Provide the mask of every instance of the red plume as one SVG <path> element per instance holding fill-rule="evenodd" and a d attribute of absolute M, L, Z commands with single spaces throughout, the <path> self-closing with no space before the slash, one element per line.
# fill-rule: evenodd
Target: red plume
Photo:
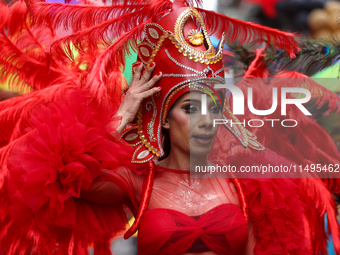
<path fill-rule="evenodd" d="M 86 52 L 87 50 L 92 51 L 96 49 L 100 43 L 105 46 L 109 46 L 112 42 L 112 38 L 118 38 L 128 32 L 137 27 L 140 27 L 140 21 L 142 18 L 137 14 L 142 14 L 142 11 L 137 11 L 137 12 L 126 14 L 120 17 L 108 20 L 92 27 L 83 30 L 64 37 L 57 40 L 51 45 L 51 51 L 54 56 L 62 56 L 65 52 L 65 50 L 69 57 L 73 55 L 73 46 L 77 48 L 82 53 Z M 141 36 L 136 37 L 132 39 L 140 39 Z M 130 22 L 126 22 L 127 19 Z"/>
<path fill-rule="evenodd" d="M 267 68 L 266 64 L 264 60 L 264 52 L 265 48 L 261 48 L 263 49 L 256 49 L 255 52 L 255 58 L 251 63 L 249 66 L 248 70 L 245 73 L 243 78 L 268 78 L 269 76 L 269 72 Z"/>
<path fill-rule="evenodd" d="M 61 97 L 68 91 L 75 88 L 75 86 L 71 84 L 59 85 L 54 86 L 16 97 L 0 102 L 0 126 L 2 127 L 0 130 L 0 148 L 17 138 L 19 134 L 22 134 L 23 130 L 29 126 L 30 124 L 29 120 L 31 115 L 32 110 L 37 106 L 42 104 L 46 104 L 52 102 Z"/>
<path fill-rule="evenodd" d="M 1 31 L 7 22 L 9 18 L 9 12 L 6 2 L 2 1 L 0 1 L 0 18 L 1 16 L 0 25 L 0 29 Z"/>
<path fill-rule="evenodd" d="M 303 200 L 307 205 L 309 209 L 308 213 L 305 215 L 308 217 L 308 221 L 311 223 L 306 231 L 311 235 L 311 242 L 314 251 L 318 251 L 322 254 L 327 254 L 327 249 L 326 236 L 324 224 L 324 216 L 327 212 L 328 230 L 328 234 L 331 234 L 333 241 L 334 249 L 337 255 L 340 255 L 340 234 L 339 225 L 336 219 L 336 212 L 337 208 L 333 197 L 329 191 L 326 188 L 320 179 L 316 178 L 310 178 L 306 179 L 302 178 L 303 179 L 297 179 L 299 185 L 304 192 Z"/>
<path fill-rule="evenodd" d="M 136 40 L 131 39 L 136 35 L 135 31 L 142 30 L 145 24 L 151 21 L 147 21 L 136 27 L 129 32 L 125 34 L 117 40 L 101 54 L 98 56 L 92 69 L 88 76 L 87 81 L 85 87 L 91 95 L 96 102 L 101 103 L 107 103 L 108 97 L 107 90 L 107 86 L 117 87 L 121 87 L 120 80 L 115 80 L 113 84 L 108 84 L 108 74 L 113 73 L 116 75 L 120 74 L 125 66 L 125 57 L 129 50 L 136 45 Z"/>
<path fill-rule="evenodd" d="M 224 31 L 226 34 L 226 40 L 228 37 L 230 42 L 236 42 L 241 44 L 245 44 L 253 42 L 258 40 L 260 45 L 265 41 L 267 41 L 267 44 L 272 44 L 281 49 L 285 49 L 289 53 L 291 57 L 295 56 L 295 53 L 298 48 L 298 43 L 295 38 L 294 39 L 295 34 L 267 27 L 254 23 L 231 18 L 221 14 L 199 8 L 196 9 L 201 13 L 203 19 L 210 34 L 214 35 L 219 38 L 220 38 Z"/>
<path fill-rule="evenodd" d="M 17 0 L 19 1 L 14 1 L 13 5 L 10 8 L 10 17 L 7 24 L 8 26 L 8 34 L 11 35 L 12 35 L 18 32 L 22 29 L 26 22 L 27 7 L 25 1 L 23 0 Z"/>
<path fill-rule="evenodd" d="M 39 52 L 29 51 L 29 56 L 21 50 L 3 33 L 1 38 L 0 36 L 0 41 L 1 45 L 0 50 L 0 82 L 8 82 L 9 86 L 23 88 L 28 87 L 34 90 L 41 89 L 45 87 L 60 83 L 67 81 L 73 82 L 77 81 L 74 73 L 67 69 L 63 68 L 47 67 L 47 58 L 41 58 Z"/>
<path fill-rule="evenodd" d="M 81 5 L 54 3 L 38 3 L 32 6 L 32 11 L 30 14 L 30 19 L 33 25 L 42 26 L 50 25 L 56 28 L 63 26 L 64 30 L 73 29 L 73 32 L 81 31 L 82 29 L 91 27 L 99 24 L 102 22 L 128 14 L 132 14 L 137 11 L 145 8 L 145 4 L 116 4 L 114 3 L 110 6 Z"/>
<path fill-rule="evenodd" d="M 196 5 L 197 7 L 201 7 L 203 3 L 203 0 L 181 0 L 181 2 L 185 5 L 190 6 L 194 6 Z"/>
<path fill-rule="evenodd" d="M 328 134 L 314 119 L 309 116 L 305 116 L 297 107 L 293 106 L 287 108 L 287 114 L 283 119 L 293 119 L 297 121 L 298 125 L 293 128 L 283 128 L 278 121 L 274 128 L 265 120 L 276 119 L 282 121 L 280 93 L 278 93 L 278 107 L 276 111 L 270 115 L 263 117 L 252 114 L 248 109 L 243 117 L 248 121 L 250 119 L 262 119 L 266 124 L 260 128 L 249 128 L 249 130 L 257 136 L 259 142 L 268 148 L 300 165 L 313 164 L 330 165 L 340 164 L 340 155 L 334 142 Z M 326 112 L 334 110 L 339 111 L 339 96 L 328 90 L 308 77 L 297 73 L 281 73 L 275 77 L 283 79 L 273 79 L 267 84 L 261 79 L 243 79 L 237 85 L 247 96 L 247 88 L 252 86 L 253 92 L 253 104 L 256 109 L 271 109 L 272 101 L 267 99 L 272 97 L 272 88 L 275 87 L 279 89 L 283 87 L 302 87 L 308 89 L 311 93 L 312 99 L 310 102 L 312 106 L 317 108 L 324 107 L 324 103 L 328 108 Z M 318 173 L 318 177 L 322 178 L 328 189 L 333 193 L 339 194 L 339 179 L 335 178 L 335 174 L 328 172 L 322 171 Z M 289 79 L 284 79 L 282 77 L 291 78 Z"/>
<path fill-rule="evenodd" d="M 288 72 L 284 71 L 275 75 L 274 78 L 291 78 L 297 80 L 299 85 L 300 85 L 310 91 L 312 95 L 312 99 L 314 99 L 314 103 L 317 105 L 318 109 L 322 107 L 323 105 L 327 104 L 328 106 L 328 111 L 324 114 L 327 114 L 332 111 L 340 112 L 340 96 L 335 93 L 329 90 L 318 83 L 306 75 L 296 72 Z M 294 81 L 294 86 L 298 85 Z M 285 85 L 285 86 L 289 86 L 289 83 Z"/>

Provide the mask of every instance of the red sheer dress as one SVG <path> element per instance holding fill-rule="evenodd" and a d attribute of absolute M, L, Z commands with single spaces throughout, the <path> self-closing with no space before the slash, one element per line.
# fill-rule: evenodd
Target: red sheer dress
<path fill-rule="evenodd" d="M 148 210 L 144 215 L 139 230 L 138 249 L 141 254 L 173 254 L 196 253 L 212 251 L 212 254 L 244 254 L 247 245 L 248 235 L 248 224 L 239 205 L 237 193 L 232 183 L 227 179 L 190 179 L 190 172 L 184 171 L 167 169 L 161 167 L 157 167 L 157 172 L 149 205 Z"/>
<path fill-rule="evenodd" d="M 197 179 L 190 178 L 190 171 L 175 170 L 157 166 L 148 209 L 143 216 L 138 234 L 138 248 L 139 254 L 176 254 L 212 252 L 208 254 L 244 254 L 247 245 L 248 235 L 248 224 L 239 205 L 239 200 L 237 192 L 230 179 Z M 106 171 L 102 178 L 116 184 L 128 195 L 128 199 L 131 203 L 134 213 L 138 207 L 141 196 L 141 192 L 145 179 L 145 165 L 134 172 L 127 168 L 122 167 L 114 171 Z"/>

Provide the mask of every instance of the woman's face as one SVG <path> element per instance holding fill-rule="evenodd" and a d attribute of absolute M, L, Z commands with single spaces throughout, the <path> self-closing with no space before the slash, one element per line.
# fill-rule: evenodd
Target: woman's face
<path fill-rule="evenodd" d="M 201 115 L 201 109 L 202 105 L 201 98 L 202 92 L 193 91 L 184 94 L 178 98 L 174 105 L 171 113 L 167 120 L 167 122 L 163 127 L 169 130 L 169 132 L 171 143 L 171 150 L 179 150 L 183 153 L 189 154 L 192 156 L 200 156 L 207 155 L 210 151 L 213 145 L 218 128 L 218 124 L 214 126 L 214 119 L 222 119 L 222 106 L 216 95 L 214 95 L 214 100 L 207 94 L 207 115 Z"/>

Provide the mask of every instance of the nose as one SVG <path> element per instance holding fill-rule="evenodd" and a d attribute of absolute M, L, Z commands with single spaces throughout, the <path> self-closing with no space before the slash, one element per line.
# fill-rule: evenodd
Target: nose
<path fill-rule="evenodd" d="M 198 125 L 201 128 L 212 128 L 213 126 L 213 117 L 210 111 L 206 111 L 208 112 L 204 115 L 202 114 L 201 113 Z"/>

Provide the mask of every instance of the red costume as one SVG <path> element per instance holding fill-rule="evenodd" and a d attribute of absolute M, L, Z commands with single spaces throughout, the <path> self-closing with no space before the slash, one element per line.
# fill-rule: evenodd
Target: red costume
<path fill-rule="evenodd" d="M 28 32 L 40 25 L 55 26 L 69 17 L 76 33 L 53 42 L 49 56 L 43 49 L 42 55 L 36 54 L 24 60 L 25 52 L 15 52 L 14 59 L 35 67 L 36 91 L 1 104 L 1 121 L 7 125 L 1 135 L 0 210 L 0 252 L 4 254 L 80 254 L 88 244 L 94 243 L 96 254 L 109 254 L 108 244 L 112 237 L 123 235 L 128 238 L 139 229 L 138 246 L 140 254 L 177 254 L 212 251 L 218 254 L 243 254 L 249 244 L 255 254 L 325 254 L 326 237 L 323 228 L 323 216 L 327 211 L 333 238 L 339 239 L 331 195 L 319 179 L 202 179 L 192 180 L 198 185 L 187 185 L 188 172 L 156 166 L 151 159 L 164 155 L 161 139 L 161 126 L 171 106 L 178 97 L 191 90 L 215 94 L 212 84 L 224 82 L 222 59 L 223 32 L 242 43 L 251 41 L 253 36 L 273 42 L 293 54 L 297 44 L 291 34 L 231 19 L 199 8 L 187 7 L 187 2 L 154 1 L 150 4 L 142 1 L 135 4 L 116 4 L 107 7 L 66 5 L 41 3 L 33 6 L 30 23 L 23 27 L 9 28 L 9 36 L 19 29 Z M 121 120 L 113 118 L 121 99 L 117 93 L 121 80 L 120 70 L 128 43 L 142 37 L 142 30 L 145 36 L 137 47 L 139 59 L 147 68 L 153 61 L 157 62 L 155 73 L 162 70 L 161 92 L 143 100 L 133 125 L 124 131 L 121 138 L 115 130 Z M 233 157 L 224 158 L 229 164 L 240 165 L 246 161 L 252 164 L 270 163 L 280 165 L 288 160 L 264 148 L 250 132 L 241 128 L 226 133 L 236 137 L 248 155 L 236 152 Z M 98 40 L 105 39 L 105 32 L 112 24 L 116 25 L 113 32 L 118 39 L 104 50 L 97 46 Z M 14 65 L 9 59 L 5 64 L 15 74 L 26 82 L 32 81 L 24 65 Z M 80 56 L 77 63 L 75 55 L 65 56 L 60 44 L 72 42 L 78 49 Z M 5 5 L 1 10 L 9 20 L 22 11 L 23 2 L 18 2 L 9 15 Z M 222 37 L 217 53 L 211 45 L 208 32 Z M 135 216 L 137 221 L 126 231 L 126 206 Z M 2 45 L 13 51 L 15 44 L 2 32 Z M 48 85 L 42 80 L 44 60 L 49 60 Z M 113 183 L 113 191 L 106 197 L 94 196 L 107 188 L 106 183 Z M 91 188 L 95 192 L 84 199 L 82 194 Z M 221 133 L 217 141 L 223 141 L 225 133 Z M 72 52 L 69 43 L 65 51 Z M 339 242 L 335 240 L 335 247 L 340 248 Z M 18 114 L 18 110 L 25 110 L 23 115 Z"/>

